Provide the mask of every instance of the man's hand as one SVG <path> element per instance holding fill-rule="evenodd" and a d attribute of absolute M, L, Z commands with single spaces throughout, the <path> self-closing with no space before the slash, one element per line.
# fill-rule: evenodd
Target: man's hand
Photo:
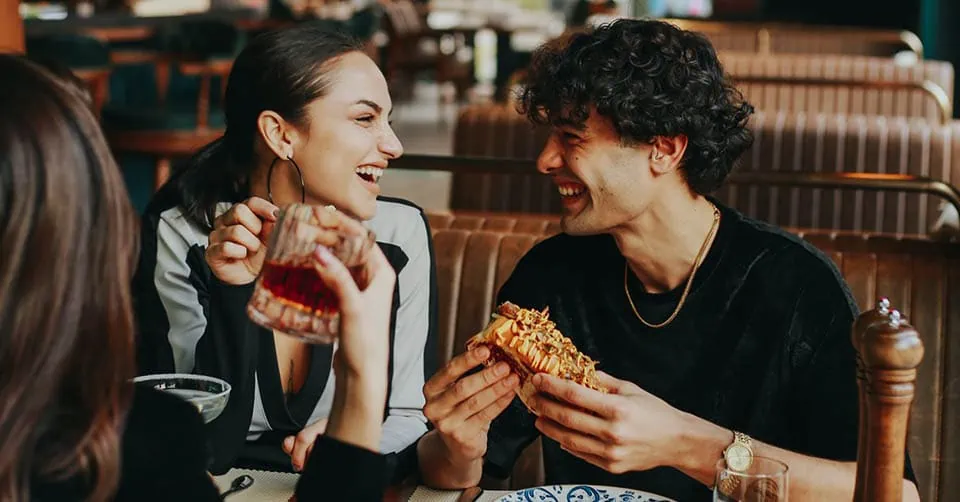
<path fill-rule="evenodd" d="M 291 464 L 295 471 L 300 472 L 308 459 L 317 437 L 325 432 L 327 424 L 327 419 L 322 419 L 309 425 L 303 429 L 295 436 L 290 436 L 286 437 L 282 444 L 283 451 L 291 457 Z"/>
<path fill-rule="evenodd" d="M 538 374 L 533 377 L 533 383 L 538 392 L 531 401 L 532 406 L 539 415 L 535 425 L 543 434 L 558 442 L 565 451 L 614 474 L 644 470 L 669 464 L 674 458 L 684 414 L 658 398 L 629 382 L 616 379 L 599 371 L 600 383 L 609 389 L 610 393 L 606 394 L 548 374 Z"/>
<path fill-rule="evenodd" d="M 519 380 L 506 363 L 501 362 L 469 376 L 464 376 L 467 372 L 483 363 L 491 355 L 486 347 L 479 347 L 453 358 L 448 364 L 425 384 L 423 390 L 427 402 L 423 410 L 425 416 L 435 427 L 453 462 L 460 463 L 479 459 L 484 455 L 487 445 L 487 433 L 493 419 L 506 409 L 514 397 L 514 390 L 518 385 Z"/>

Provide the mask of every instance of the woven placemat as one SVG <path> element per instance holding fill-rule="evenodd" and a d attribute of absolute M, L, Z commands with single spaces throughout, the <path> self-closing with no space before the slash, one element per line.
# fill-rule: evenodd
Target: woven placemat
<path fill-rule="evenodd" d="M 214 478 L 221 493 L 227 490 L 234 479 L 244 474 L 248 474 L 254 478 L 254 482 L 252 486 L 242 491 L 230 495 L 226 498 L 226 502 L 287 502 L 294 494 L 299 475 L 292 473 L 275 472 L 243 469 L 231 469 L 228 473 Z"/>
<path fill-rule="evenodd" d="M 442 491 L 420 486 L 415 491 L 410 497 L 408 502 L 457 502 L 462 491 Z M 511 492 L 507 491 L 486 490 L 475 502 L 494 502 L 499 498 Z"/>

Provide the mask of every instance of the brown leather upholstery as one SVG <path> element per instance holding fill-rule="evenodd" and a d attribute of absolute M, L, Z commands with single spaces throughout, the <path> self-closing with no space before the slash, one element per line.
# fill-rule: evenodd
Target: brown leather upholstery
<path fill-rule="evenodd" d="M 829 54 L 889 57 L 903 51 L 912 51 L 922 58 L 923 54 L 922 42 L 914 33 L 900 31 L 868 28 L 774 24 L 766 23 L 726 22 L 680 19 L 667 19 L 682 28 L 703 33 L 718 50 L 735 50 L 777 55 L 793 53 L 825 55 Z"/>
<path fill-rule="evenodd" d="M 433 230 L 448 229 L 494 231 L 521 234 L 544 235 L 551 235 L 561 232 L 559 216 L 545 215 L 478 212 L 464 211 L 454 212 L 432 212 L 427 214 L 430 226 Z"/>
<path fill-rule="evenodd" d="M 549 133 L 549 128 L 534 126 L 511 106 L 491 105 L 475 105 L 464 108 L 459 115 L 454 134 L 453 156 L 535 159 L 542 150 Z M 467 210 L 538 213 L 559 213 L 560 205 L 555 187 L 536 172 L 505 175 L 483 174 L 453 174 L 450 207 L 455 210 Z"/>
<path fill-rule="evenodd" d="M 921 117 L 931 121 L 942 122 L 940 107 L 935 99 L 921 88 L 903 89 L 875 89 L 852 86 L 836 86 L 824 87 L 783 82 L 771 83 L 750 83 L 749 77 L 777 77 L 787 79 L 870 81 L 914 83 L 928 81 L 940 87 L 950 104 L 953 100 L 954 74 L 953 66 L 947 62 L 927 60 L 908 65 L 899 64 L 892 59 L 860 56 L 834 56 L 794 54 L 759 57 L 755 54 L 731 53 L 719 54 L 725 71 L 734 79 L 747 100 L 759 110 L 833 113 L 837 114 Z"/>
<path fill-rule="evenodd" d="M 837 54 L 888 57 L 902 51 L 908 51 L 905 43 L 897 40 L 895 34 L 888 30 L 852 29 L 829 29 L 824 30 L 778 29 L 769 29 L 769 53 L 780 55 L 791 53 L 814 54 Z M 760 50 L 764 44 L 761 35 Z M 912 36 L 903 32 L 904 36 Z"/>
<path fill-rule="evenodd" d="M 926 176 L 956 185 L 960 182 L 960 122 L 938 125 L 921 120 L 891 119 L 880 117 L 756 113 L 749 124 L 754 132 L 754 145 L 742 156 L 738 171 L 856 172 L 908 174 Z M 926 234 L 936 222 L 940 214 L 940 201 L 932 197 L 914 194 L 868 194 L 857 191 L 743 187 L 729 185 L 716 193 L 720 199 L 749 215 L 785 226 L 910 234 Z"/>
<path fill-rule="evenodd" d="M 804 232 L 803 237 L 826 252 L 838 265 L 861 307 L 866 310 L 878 296 L 886 296 L 903 311 L 922 336 L 927 352 L 919 369 L 916 400 L 912 409 L 909 443 L 913 464 L 920 482 L 921 499 L 927 501 L 960 499 L 960 478 L 955 475 L 960 466 L 960 391 L 960 303 L 960 246 L 921 239 L 898 239 L 893 237 Z M 433 229 L 437 262 L 440 314 L 440 358 L 443 362 L 462 350 L 466 339 L 484 326 L 491 312 L 496 292 L 509 275 L 519 258 L 544 236 L 461 229 Z M 517 473 L 513 485 L 538 483 L 543 478 L 536 475 L 541 465 L 528 462 L 523 473 Z M 509 226 L 516 223 L 495 223 L 490 215 L 483 224 L 493 227 L 500 225 Z"/>
<path fill-rule="evenodd" d="M 463 108 L 458 118 L 454 134 L 453 155 L 466 156 L 533 159 L 537 157 L 545 144 L 549 132 L 547 128 L 533 126 L 511 106 L 489 105 L 476 105 Z M 531 213 L 557 213 L 560 208 L 555 188 L 533 172 L 526 176 L 474 174 L 454 174 L 451 191 L 451 207 L 455 209 L 498 211 L 515 211 Z"/>
<path fill-rule="evenodd" d="M 851 172 L 892 173 L 926 176 L 960 186 L 960 121 L 941 125 L 918 119 L 757 112 L 749 121 L 756 138 L 753 147 L 742 156 L 739 171 Z M 716 193 L 720 199 L 751 216 L 785 226 L 915 234 L 927 233 L 940 217 L 940 203 L 932 197 L 914 194 L 869 194 L 848 190 L 787 189 L 729 186 Z M 530 170 L 508 175 L 454 174 L 450 207 L 457 210 L 553 213 L 560 212 L 559 199 L 551 182 L 530 166 Z M 546 132 L 543 128 L 533 129 L 521 115 L 502 107 L 472 107 L 465 110 L 457 127 L 454 156 L 535 158 L 545 142 Z M 526 146 L 522 148 L 505 148 L 506 144 Z"/>

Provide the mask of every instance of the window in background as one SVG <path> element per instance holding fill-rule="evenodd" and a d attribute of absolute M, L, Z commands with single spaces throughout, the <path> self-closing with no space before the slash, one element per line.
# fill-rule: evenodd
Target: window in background
<path fill-rule="evenodd" d="M 540 11 L 546 11 L 551 8 L 551 4 L 550 0 L 515 0 L 516 4 L 523 9 L 527 10 Z"/>
<path fill-rule="evenodd" d="M 655 17 L 669 17 L 702 18 L 711 17 L 713 9 L 713 0 L 622 0 L 622 4 L 626 4 L 628 15 L 638 17 L 642 16 Z"/>

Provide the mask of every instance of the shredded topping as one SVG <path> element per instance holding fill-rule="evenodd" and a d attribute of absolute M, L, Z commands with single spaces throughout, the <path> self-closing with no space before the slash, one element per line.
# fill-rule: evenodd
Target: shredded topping
<path fill-rule="evenodd" d="M 525 359 L 524 363 L 536 372 L 548 373 L 577 383 L 596 390 L 605 391 L 598 381 L 596 374 L 596 362 L 578 350 L 570 339 L 562 335 L 553 321 L 549 321 L 549 308 L 540 311 L 521 308 L 509 301 L 498 307 L 492 329 L 498 345 L 514 348 Z"/>

